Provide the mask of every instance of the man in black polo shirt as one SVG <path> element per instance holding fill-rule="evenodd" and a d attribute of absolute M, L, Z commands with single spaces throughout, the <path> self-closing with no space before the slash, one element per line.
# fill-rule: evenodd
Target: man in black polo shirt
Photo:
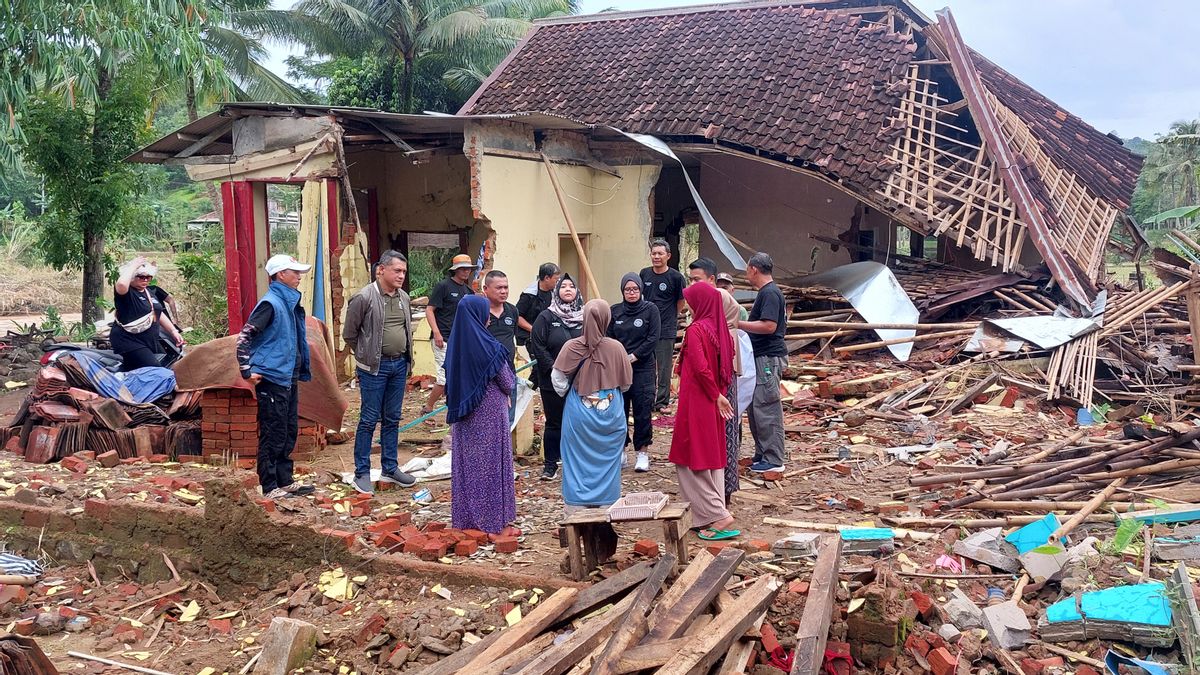
<path fill-rule="evenodd" d="M 754 463 L 750 467 L 753 472 L 783 471 L 785 459 L 783 413 L 779 389 L 782 372 L 787 363 L 786 330 L 786 310 L 783 294 L 773 280 L 773 261 L 767 253 L 758 252 L 749 259 L 746 271 L 746 279 L 759 290 L 749 315 L 749 320 L 739 322 L 739 328 L 748 333 L 753 348 L 756 373 L 756 384 L 749 410 L 750 429 L 755 443 Z"/>
<path fill-rule="evenodd" d="M 507 349 L 511 360 L 515 359 L 518 312 L 517 308 L 507 302 L 509 291 L 509 282 L 505 273 L 498 270 L 491 270 L 484 277 L 483 294 L 489 301 L 491 315 L 487 328 L 489 333 Z"/>
<path fill-rule="evenodd" d="M 448 270 L 449 276 L 438 283 L 430 295 L 426 311 L 426 318 L 431 328 L 433 352 L 436 369 L 435 384 L 422 410 L 422 414 L 427 414 L 433 410 L 444 393 L 446 378 L 444 363 L 447 343 L 457 310 L 458 304 L 462 298 L 474 294 L 470 285 L 476 266 L 468 254 L 455 255 Z"/>
<path fill-rule="evenodd" d="M 651 266 L 640 271 L 643 288 L 643 298 L 658 307 L 660 314 L 660 336 L 655 351 L 657 374 L 655 409 L 660 411 L 670 404 L 670 389 L 674 346 L 678 324 L 678 316 L 683 307 L 683 290 L 686 284 L 684 276 L 677 270 L 668 266 L 671 255 L 670 246 L 665 239 L 654 239 L 650 245 Z"/>

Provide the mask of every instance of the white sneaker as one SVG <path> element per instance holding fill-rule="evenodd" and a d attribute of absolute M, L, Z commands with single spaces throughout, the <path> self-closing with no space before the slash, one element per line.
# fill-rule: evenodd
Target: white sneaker
<path fill-rule="evenodd" d="M 264 495 L 265 499 L 273 500 L 277 500 L 291 496 L 291 494 L 282 488 L 277 488 Z"/>
<path fill-rule="evenodd" d="M 626 468 L 629 464 L 630 455 L 628 451 L 622 451 L 621 461 L 620 466 L 622 469 Z"/>
<path fill-rule="evenodd" d="M 647 452 L 638 452 L 635 467 L 635 472 L 648 472 L 650 465 L 650 460 Z"/>

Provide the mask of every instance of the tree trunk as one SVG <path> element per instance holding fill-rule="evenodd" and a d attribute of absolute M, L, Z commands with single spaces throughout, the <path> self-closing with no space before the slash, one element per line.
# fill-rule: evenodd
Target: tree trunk
<path fill-rule="evenodd" d="M 189 123 L 197 121 L 198 117 L 197 95 L 195 85 L 194 78 L 189 74 L 186 80 L 186 102 L 187 116 Z M 218 218 L 222 218 L 222 204 L 220 194 L 213 181 L 203 181 L 205 191 L 213 207 L 215 213 Z"/>
<path fill-rule="evenodd" d="M 403 112 L 412 114 L 418 112 L 414 110 L 415 86 L 414 58 L 405 54 L 404 61 L 403 81 L 404 89 L 404 107 Z"/>
<path fill-rule="evenodd" d="M 83 273 L 82 304 L 82 321 L 84 325 L 89 325 L 103 318 L 103 311 L 98 302 L 104 290 L 105 278 L 104 250 L 105 238 L 104 231 L 86 228 L 84 232 L 84 249 L 85 257 Z"/>

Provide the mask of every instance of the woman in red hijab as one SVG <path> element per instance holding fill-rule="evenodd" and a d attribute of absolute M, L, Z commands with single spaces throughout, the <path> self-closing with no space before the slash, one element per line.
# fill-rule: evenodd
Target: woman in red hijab
<path fill-rule="evenodd" d="M 731 529 L 734 520 L 725 506 L 724 491 L 724 472 L 726 465 L 725 420 L 733 416 L 734 411 L 725 394 L 733 377 L 734 346 L 726 324 L 720 290 L 706 283 L 695 283 L 684 289 L 684 298 L 693 313 L 693 321 L 687 328 L 678 367 L 680 377 L 677 413 L 669 458 L 676 466 L 681 495 L 691 503 L 694 522 L 703 526 L 699 535 L 702 540 L 728 539 L 739 535 L 740 531 Z"/>

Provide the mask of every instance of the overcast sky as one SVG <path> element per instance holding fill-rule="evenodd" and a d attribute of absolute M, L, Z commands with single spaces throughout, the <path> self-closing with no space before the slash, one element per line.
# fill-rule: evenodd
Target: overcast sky
<path fill-rule="evenodd" d="M 1200 118 L 1200 37 L 1196 34 L 1198 0 L 928 0 L 912 0 L 930 18 L 939 9 L 949 5 L 967 44 L 1103 132 L 1115 131 L 1123 137 L 1140 136 L 1147 139 L 1166 131 L 1173 120 Z M 623 10 L 702 4 L 699 0 L 581 0 L 582 11 L 589 14 L 607 8 Z M 277 49 L 271 66 L 283 74 L 285 50 Z M 289 6 L 293 0 L 275 0 L 276 6 Z"/>

